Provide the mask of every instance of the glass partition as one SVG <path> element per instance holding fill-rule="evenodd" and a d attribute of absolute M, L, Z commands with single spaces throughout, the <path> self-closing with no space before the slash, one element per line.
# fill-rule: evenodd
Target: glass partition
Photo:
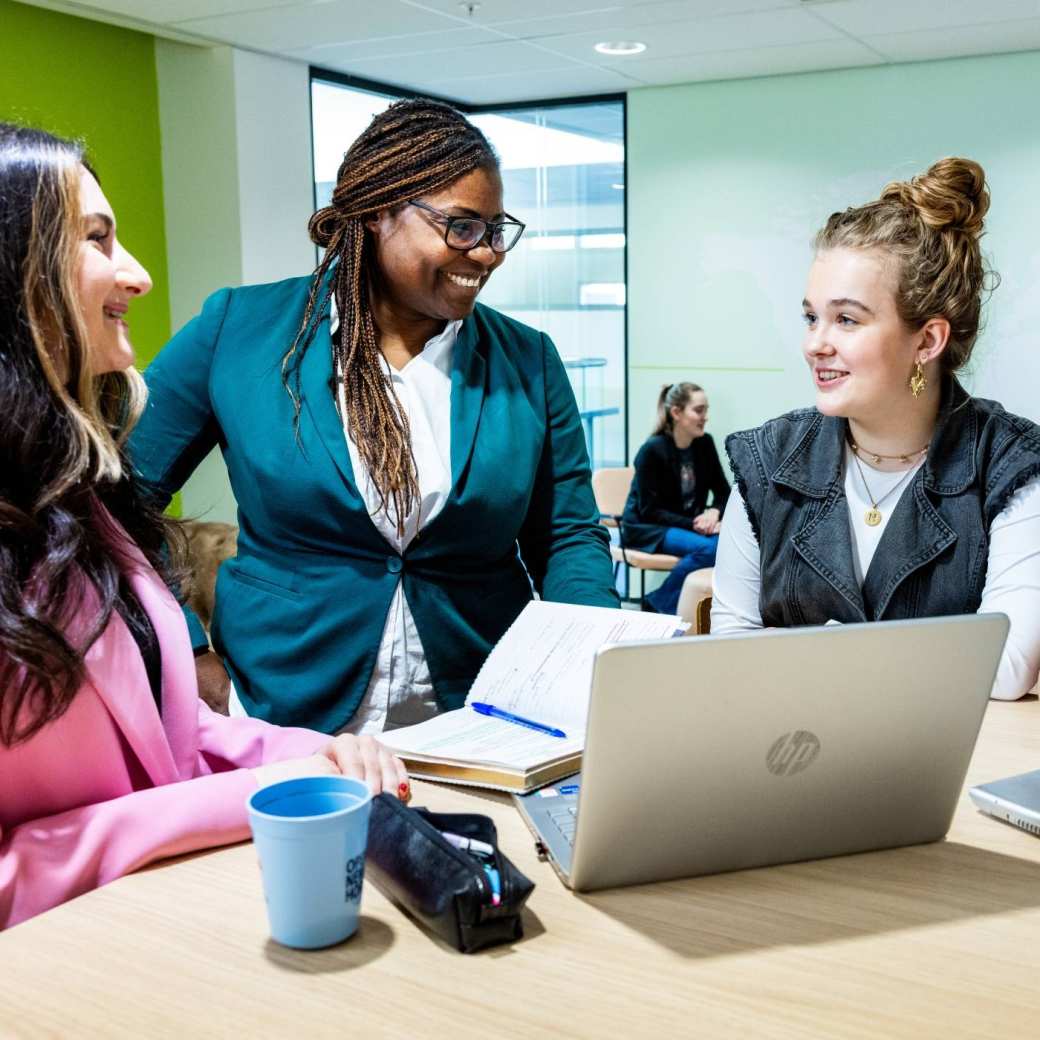
<path fill-rule="evenodd" d="M 623 99 L 567 104 L 546 104 L 466 113 L 488 136 L 501 160 L 506 210 L 527 224 L 527 232 L 481 293 L 480 301 L 547 333 L 557 346 L 573 386 L 594 468 L 625 465 L 626 335 L 625 139 Z M 341 85 L 315 77 L 312 82 L 315 195 L 318 206 L 327 204 L 344 151 L 375 114 L 396 99 L 393 95 Z"/>

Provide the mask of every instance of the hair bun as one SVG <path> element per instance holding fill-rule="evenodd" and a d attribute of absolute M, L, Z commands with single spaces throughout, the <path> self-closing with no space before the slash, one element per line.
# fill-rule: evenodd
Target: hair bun
<path fill-rule="evenodd" d="M 894 182 L 888 185 L 881 194 L 881 199 L 895 199 L 915 209 L 923 222 L 929 227 L 939 230 L 946 228 L 956 229 L 977 237 L 982 234 L 984 219 L 991 203 L 983 168 L 973 160 L 949 156 L 934 163 L 928 170 L 906 182 Z"/>

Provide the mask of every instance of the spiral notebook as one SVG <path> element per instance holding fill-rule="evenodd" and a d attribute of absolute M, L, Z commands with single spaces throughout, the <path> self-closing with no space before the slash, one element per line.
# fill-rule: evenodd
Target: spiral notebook
<path fill-rule="evenodd" d="M 581 765 L 594 655 L 605 644 L 669 638 L 686 630 L 686 625 L 679 617 L 623 610 L 531 601 L 485 660 L 463 707 L 419 724 L 378 734 L 379 741 L 402 757 L 413 777 L 513 791 L 527 791 L 576 771 Z M 473 704 L 487 705 L 496 715 L 481 714 Z M 535 724 L 538 729 L 497 715 L 501 714 Z"/>

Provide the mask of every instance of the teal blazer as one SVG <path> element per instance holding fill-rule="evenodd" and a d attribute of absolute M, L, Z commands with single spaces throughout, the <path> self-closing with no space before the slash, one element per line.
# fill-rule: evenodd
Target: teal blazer
<path fill-rule="evenodd" d="M 426 654 L 438 703 L 444 710 L 460 707 L 489 650 L 536 592 L 546 600 L 617 607 L 606 532 L 598 523 L 582 426 L 567 375 L 549 337 L 480 304 L 461 327 L 454 349 L 451 389 L 451 454 L 453 489 L 442 511 L 400 555 L 375 529 L 357 489 L 342 425 L 333 399 L 327 309 L 300 367 L 303 402 L 297 438 L 291 401 L 282 383 L 280 363 L 302 320 L 310 279 L 299 278 L 272 284 L 220 290 L 168 344 L 145 372 L 151 398 L 129 445 L 136 470 L 163 506 L 215 445 L 220 445 L 238 505 L 238 554 L 220 567 L 211 633 L 246 710 L 262 719 L 332 732 L 347 724 L 361 701 L 373 670 L 387 612 L 398 582 L 402 584 Z M 196 621 L 194 643 L 206 645 Z"/>

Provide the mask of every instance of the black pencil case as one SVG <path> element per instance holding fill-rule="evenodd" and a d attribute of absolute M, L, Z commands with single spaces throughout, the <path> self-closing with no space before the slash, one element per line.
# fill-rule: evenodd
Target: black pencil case
<path fill-rule="evenodd" d="M 373 799 L 366 857 L 366 876 L 383 893 L 447 943 L 465 954 L 523 937 L 521 911 L 534 886 L 498 848 L 496 827 L 489 817 L 478 814 L 437 814 L 424 809 L 411 809 L 385 792 Z M 500 880 L 500 903 L 494 906 L 491 881 L 477 858 L 447 842 L 442 831 L 486 843 L 494 848 L 493 861 Z"/>

